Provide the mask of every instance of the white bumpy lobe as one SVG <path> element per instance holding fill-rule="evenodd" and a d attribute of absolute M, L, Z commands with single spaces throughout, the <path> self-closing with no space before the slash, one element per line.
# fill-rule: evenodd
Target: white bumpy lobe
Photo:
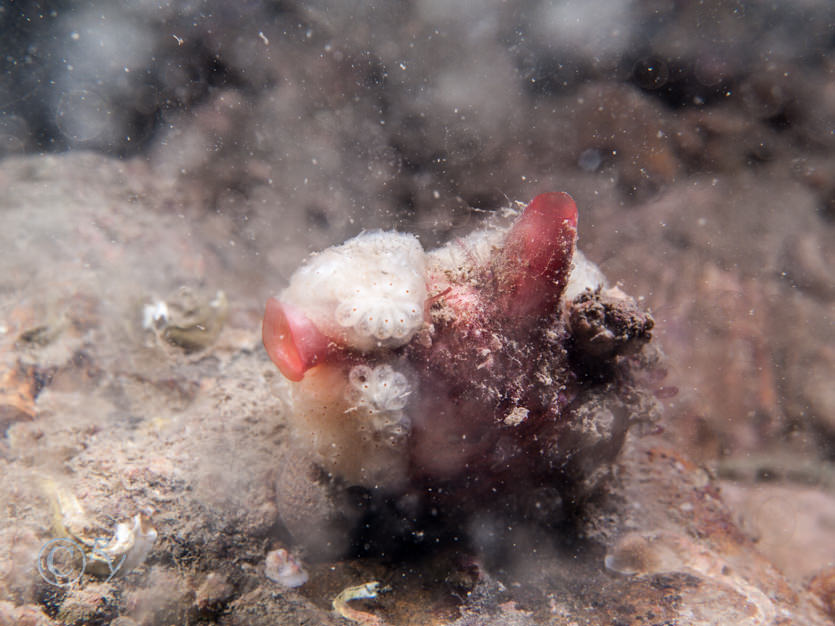
<path fill-rule="evenodd" d="M 361 234 L 342 245 L 328 249 L 314 256 L 294 274 L 288 287 L 280 296 L 280 300 L 293 305 L 304 312 L 321 332 L 348 347 L 367 352 L 377 348 L 395 348 L 407 344 L 424 323 L 424 304 L 426 297 L 424 252 L 418 240 L 411 234 L 376 231 Z"/>

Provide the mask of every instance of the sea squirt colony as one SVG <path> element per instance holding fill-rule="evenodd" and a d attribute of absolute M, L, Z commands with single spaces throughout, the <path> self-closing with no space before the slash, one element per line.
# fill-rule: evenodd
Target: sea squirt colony
<path fill-rule="evenodd" d="M 262 333 L 267 352 L 287 381 L 279 387 L 304 456 L 342 486 L 364 488 L 385 499 L 411 502 L 409 515 L 440 504 L 451 513 L 479 508 L 480 494 L 515 495 L 546 486 L 565 496 L 584 489 L 593 474 L 617 455 L 630 424 L 644 418 L 650 405 L 639 392 L 639 371 L 649 368 L 652 319 L 617 287 L 609 288 L 601 271 L 576 250 L 577 208 L 567 193 L 548 193 L 537 196 L 524 209 L 512 208 L 469 235 L 426 253 L 415 236 L 396 232 L 369 232 L 311 256 L 294 274 L 287 288 L 267 303 Z"/>

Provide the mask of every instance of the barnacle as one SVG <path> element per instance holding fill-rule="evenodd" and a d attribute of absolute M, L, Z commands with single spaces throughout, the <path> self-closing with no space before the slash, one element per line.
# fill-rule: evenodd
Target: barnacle
<path fill-rule="evenodd" d="M 188 287 L 182 287 L 166 301 L 158 299 L 143 306 L 142 313 L 142 327 L 147 331 L 173 345 L 178 346 L 188 352 L 199 351 L 204 349 L 217 339 L 225 323 L 228 310 L 228 301 L 224 292 L 219 290 L 213 293 L 204 291 L 195 291 Z"/>

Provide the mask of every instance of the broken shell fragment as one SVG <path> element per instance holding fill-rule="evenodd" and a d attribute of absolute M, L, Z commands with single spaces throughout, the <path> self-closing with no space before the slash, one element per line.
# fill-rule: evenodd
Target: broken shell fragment
<path fill-rule="evenodd" d="M 86 543 L 84 538 L 95 533 L 98 529 L 74 494 L 51 479 L 43 479 L 41 483 L 42 488 L 46 494 L 51 506 L 52 520 L 52 530 L 61 537 L 68 536 L 78 540 L 82 543 Z"/>
<path fill-rule="evenodd" d="M 92 521 L 76 496 L 49 479 L 43 481 L 43 487 L 51 501 L 53 512 L 53 528 L 56 533 L 67 538 L 60 541 L 72 543 L 82 553 L 83 567 L 82 573 L 88 572 L 96 576 L 109 579 L 118 574 L 124 574 L 134 569 L 143 563 L 151 551 L 156 541 L 158 533 L 151 523 L 149 515 L 144 512 L 137 513 L 131 520 L 117 524 L 115 531 L 109 540 L 102 536 L 103 528 Z M 45 545 L 42 551 L 49 559 L 51 552 L 45 550 L 57 540 L 53 540 Z M 48 567 L 49 571 L 54 574 L 53 567 Z M 72 550 L 67 543 L 65 549 Z"/>
<path fill-rule="evenodd" d="M 37 408 L 35 400 L 38 392 L 37 371 L 33 366 L 26 366 L 19 362 L 12 366 L 6 365 L 0 372 L 0 433 L 4 433 L 9 425 L 16 422 L 33 420 L 37 413 Z"/>
<path fill-rule="evenodd" d="M 130 521 L 117 524 L 113 537 L 106 543 L 102 544 L 101 540 L 96 540 L 88 559 L 88 571 L 97 576 L 110 578 L 118 574 L 123 576 L 143 563 L 152 550 L 158 535 L 156 530 L 151 524 L 150 519 L 145 513 L 139 512 Z"/>
<path fill-rule="evenodd" d="M 194 290 L 187 287 L 183 287 L 167 300 L 156 300 L 143 306 L 142 325 L 144 329 L 152 331 L 169 343 L 190 352 L 203 350 L 215 341 L 225 322 L 228 310 L 228 301 L 224 292 L 219 290 L 213 294 Z"/>
<path fill-rule="evenodd" d="M 349 587 L 339 593 L 332 603 L 334 610 L 341 616 L 350 621 L 366 626 L 383 626 L 384 622 L 381 618 L 370 613 L 352 609 L 348 604 L 349 601 L 360 599 L 373 599 L 377 597 L 378 593 L 385 590 L 380 588 L 380 583 L 376 581 L 371 581 L 360 585 Z"/>

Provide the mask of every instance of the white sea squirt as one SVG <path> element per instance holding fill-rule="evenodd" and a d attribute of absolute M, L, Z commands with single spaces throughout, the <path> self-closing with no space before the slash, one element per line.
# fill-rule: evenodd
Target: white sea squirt
<path fill-rule="evenodd" d="M 311 257 L 293 276 L 290 283 L 279 299 L 302 310 L 321 332 L 348 347 L 362 351 L 369 351 L 379 348 L 395 348 L 407 344 L 424 323 L 424 304 L 426 297 L 424 250 L 416 237 L 405 233 L 375 231 L 361 234 L 341 245 L 327 249 Z"/>
<path fill-rule="evenodd" d="M 410 422 L 403 410 L 406 406 L 412 391 L 412 387 L 405 375 L 394 370 L 390 365 L 384 364 L 373 368 L 366 365 L 356 365 L 350 369 L 347 397 L 352 406 L 347 411 L 363 409 L 368 413 L 368 417 L 374 429 L 395 441 L 407 435 L 409 431 Z"/>

